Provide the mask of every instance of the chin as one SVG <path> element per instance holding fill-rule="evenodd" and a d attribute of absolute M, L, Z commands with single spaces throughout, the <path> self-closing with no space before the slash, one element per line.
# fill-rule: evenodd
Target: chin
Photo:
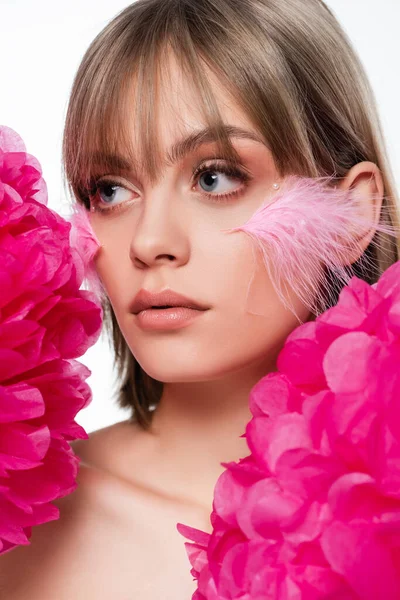
<path fill-rule="evenodd" d="M 139 360 L 137 359 L 142 369 L 152 378 L 163 383 L 193 382 L 213 380 L 218 379 L 231 371 L 236 369 L 234 365 L 227 366 L 226 361 L 218 365 L 218 361 L 212 358 L 209 354 L 205 353 L 201 359 L 188 356 L 187 354 L 180 357 L 168 358 L 163 358 L 159 357 L 156 363 L 153 355 L 152 360 Z"/>

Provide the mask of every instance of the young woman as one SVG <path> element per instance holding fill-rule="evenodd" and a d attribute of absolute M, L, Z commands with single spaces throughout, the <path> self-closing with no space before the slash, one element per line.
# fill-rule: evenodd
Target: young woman
<path fill-rule="evenodd" d="M 311 177 L 336 175 L 335 184 L 344 190 L 354 189 L 360 197 L 360 211 L 377 222 L 397 223 L 396 198 L 372 91 L 352 46 L 330 10 L 321 0 L 139 0 L 120 13 L 94 40 L 79 66 L 71 94 L 65 126 L 64 161 L 66 178 L 75 200 L 87 208 L 92 228 L 102 245 L 95 263 L 105 291 L 104 309 L 120 378 L 119 405 L 131 409 L 132 418 L 90 434 L 90 438 L 72 445 L 82 459 L 76 492 L 58 501 L 60 519 L 36 528 L 30 546 L 19 548 L 0 559 L 0 573 L 7 599 L 188 600 L 195 589 L 182 537 L 176 531 L 178 521 L 209 532 L 214 484 L 223 469 L 220 463 L 237 460 L 249 453 L 242 434 L 249 419 L 248 394 L 260 378 L 276 368 L 276 358 L 289 333 L 300 323 L 293 312 L 284 307 L 264 269 L 258 269 L 251 293 L 264 308 L 262 316 L 246 310 L 246 297 L 254 256 L 246 235 L 228 236 L 223 230 L 244 224 L 266 199 L 272 199 L 289 174 Z M 372 267 L 367 279 L 372 284 L 387 267 L 398 259 L 398 247 L 394 238 L 359 232 L 357 251 L 350 248 L 345 261 L 355 269 L 365 252 Z M 302 322 L 315 317 L 293 292 L 289 298 Z M 195 306 L 195 310 L 151 308 L 173 304 Z"/>

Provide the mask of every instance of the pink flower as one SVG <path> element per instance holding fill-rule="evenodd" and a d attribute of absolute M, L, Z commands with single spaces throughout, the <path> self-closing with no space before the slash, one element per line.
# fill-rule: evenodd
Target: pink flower
<path fill-rule="evenodd" d="M 311 322 L 303 324 L 289 335 L 277 361 L 278 372 L 266 375 L 253 388 L 250 395 L 250 406 L 253 417 L 247 425 L 245 435 L 251 454 L 237 463 L 228 463 L 216 484 L 211 519 L 213 530 L 210 535 L 178 524 L 178 530 L 193 543 L 185 543 L 197 587 L 193 600 L 287 600 L 291 599 L 394 600 L 400 597 L 400 269 L 400 261 L 390 267 L 373 287 L 354 276 L 342 291 L 338 303 Z"/>
<path fill-rule="evenodd" d="M 102 309 L 91 292 L 79 289 L 86 272 L 86 266 L 79 253 L 70 243 L 71 224 L 47 207 L 47 193 L 38 160 L 26 153 L 23 141 L 14 131 L 6 127 L 0 127 L 0 516 L 0 554 L 29 543 L 32 527 L 59 517 L 59 509 L 50 502 L 75 490 L 79 461 L 67 441 L 79 438 L 85 439 L 89 436 L 75 421 L 76 414 L 91 402 L 91 389 L 85 381 L 92 372 L 76 360 L 99 338 L 102 321 Z"/>

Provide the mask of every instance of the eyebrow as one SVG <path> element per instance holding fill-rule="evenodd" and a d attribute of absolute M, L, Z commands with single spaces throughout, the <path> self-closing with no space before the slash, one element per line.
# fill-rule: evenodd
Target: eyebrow
<path fill-rule="evenodd" d="M 216 142 L 216 136 L 214 132 L 209 126 L 200 130 L 195 130 L 185 137 L 173 144 L 168 153 L 166 158 L 167 164 L 172 165 L 181 160 L 190 153 L 195 151 L 201 144 Z M 124 171 L 128 171 L 132 170 L 132 166 L 131 162 L 122 156 L 114 154 L 104 154 L 99 152 L 93 154 L 92 158 L 101 162 L 106 161 L 109 166 Z M 229 138 L 244 139 L 248 139 L 268 147 L 264 139 L 258 134 L 252 131 L 231 125 L 222 125 Z"/>

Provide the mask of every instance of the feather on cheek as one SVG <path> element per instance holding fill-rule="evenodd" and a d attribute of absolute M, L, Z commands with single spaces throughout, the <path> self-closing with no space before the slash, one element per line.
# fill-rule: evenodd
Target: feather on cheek
<path fill-rule="evenodd" d="M 294 295 L 313 313 L 317 315 L 328 307 L 330 297 L 334 290 L 326 278 L 326 269 L 331 269 L 339 291 L 354 275 L 351 265 L 347 265 L 348 257 L 358 249 L 361 258 L 360 266 L 363 270 L 369 266 L 359 241 L 363 235 L 372 229 L 397 237 L 400 232 L 393 226 L 376 222 L 362 214 L 355 190 L 342 190 L 329 185 L 333 177 L 308 178 L 290 175 L 282 183 L 282 189 L 273 197 L 272 201 L 264 202 L 244 225 L 223 231 L 230 232 L 244 232 L 249 236 L 260 256 L 275 290 L 284 306 L 288 309 L 302 322 L 296 313 L 292 299 Z M 256 260 L 255 268 L 248 287 L 246 308 L 251 313 L 263 316 L 269 315 L 266 304 L 264 310 L 257 297 L 256 289 L 252 289 L 258 264 Z M 372 244 L 379 245 L 373 238 Z"/>

